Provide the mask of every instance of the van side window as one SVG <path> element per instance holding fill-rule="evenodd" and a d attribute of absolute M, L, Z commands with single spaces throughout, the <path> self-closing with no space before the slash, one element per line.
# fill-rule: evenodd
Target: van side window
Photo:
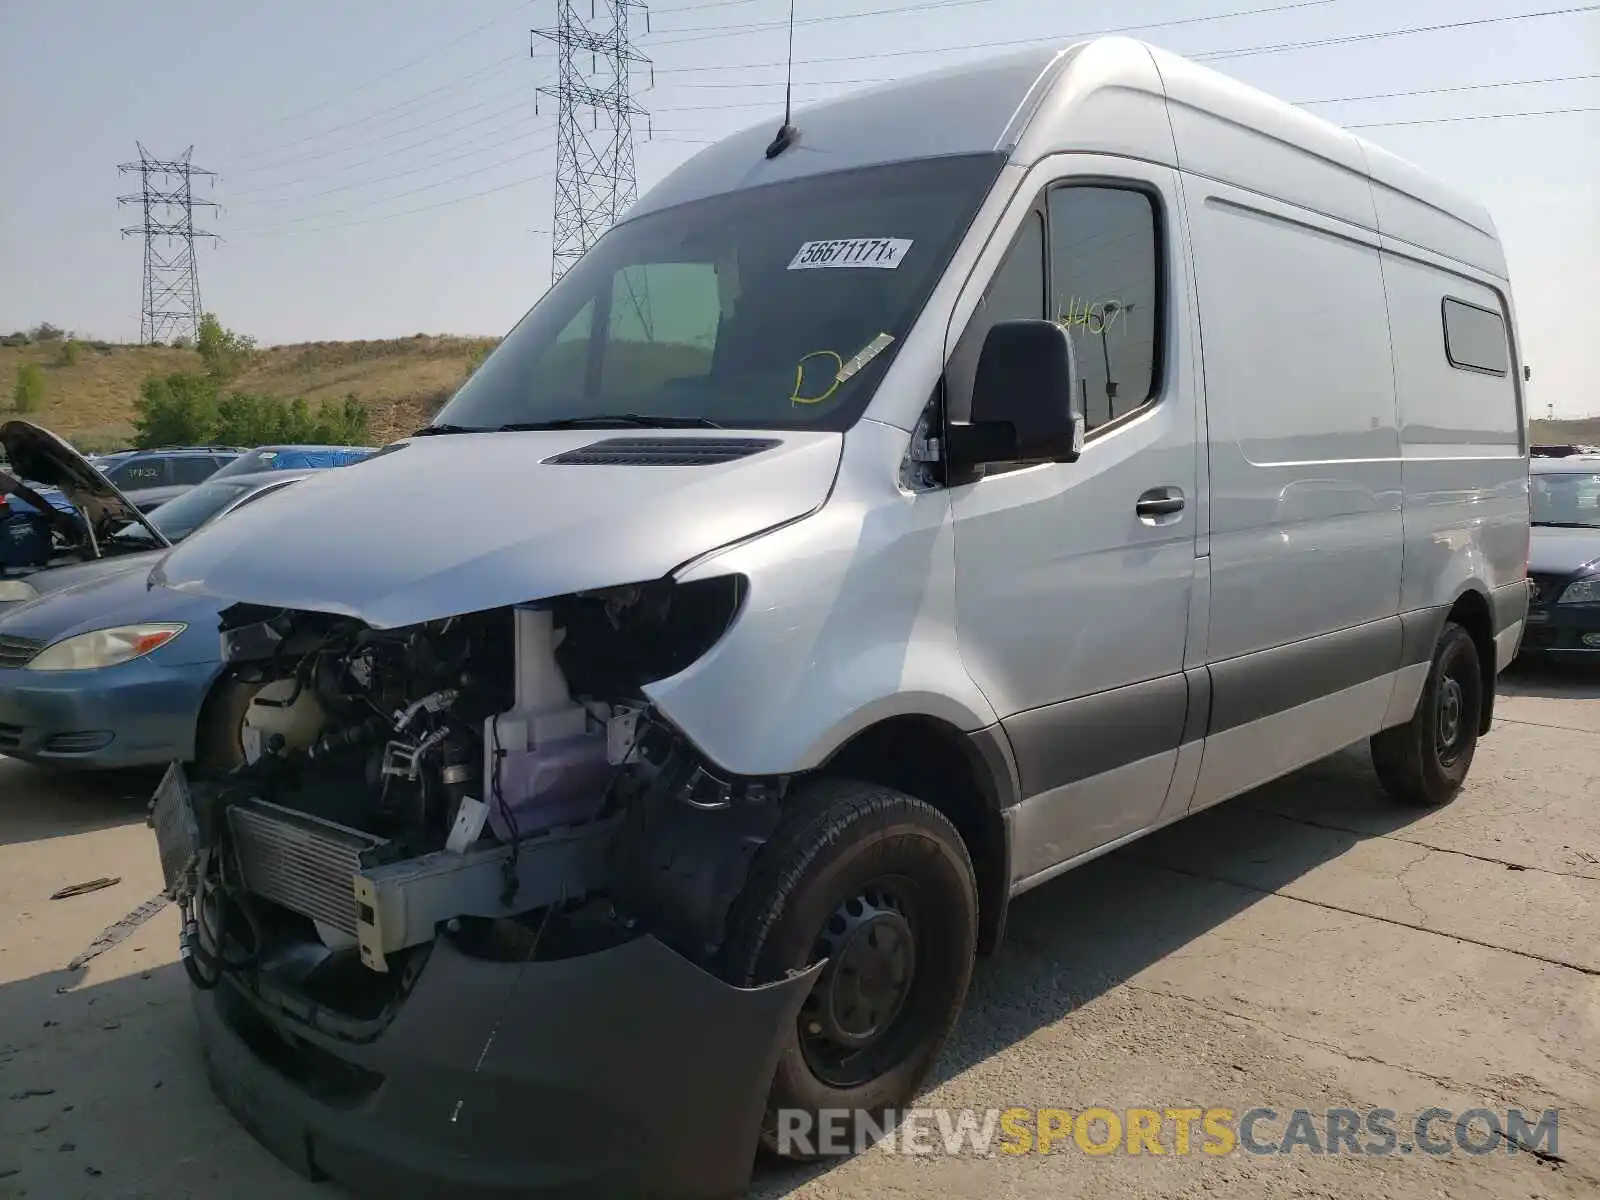
<path fill-rule="evenodd" d="M 1442 304 L 1446 355 L 1451 365 L 1460 369 L 1505 376 L 1509 369 L 1509 352 L 1503 320 L 1500 315 L 1483 308 L 1447 297 Z"/>
<path fill-rule="evenodd" d="M 656 262 L 626 267 L 614 275 L 602 383 L 603 394 L 613 397 L 655 394 L 670 380 L 707 377 L 711 370 L 721 315 L 716 268 L 711 262 Z"/>
<path fill-rule="evenodd" d="M 1156 372 L 1161 297 L 1156 212 L 1150 196 L 1136 189 L 1066 184 L 1049 193 L 1051 316 L 1072 334 L 1087 428 L 1091 430 L 1141 408 L 1152 399 L 1158 383 Z"/>
<path fill-rule="evenodd" d="M 1028 214 L 1018 232 L 1006 257 L 996 272 L 954 350 L 947 369 L 947 420 L 964 423 L 970 419 L 972 390 L 982 346 L 990 328 L 1003 320 L 1045 319 L 1044 215 L 1036 210 Z"/>

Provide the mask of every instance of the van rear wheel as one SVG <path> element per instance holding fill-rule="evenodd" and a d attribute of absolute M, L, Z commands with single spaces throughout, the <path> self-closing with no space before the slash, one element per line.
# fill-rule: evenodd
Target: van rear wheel
<path fill-rule="evenodd" d="M 1419 807 L 1436 807 L 1451 801 L 1463 785 L 1475 753 L 1484 700 L 1481 667 L 1475 642 L 1465 629 L 1451 621 L 1441 632 L 1421 698 L 1409 723 L 1375 734 L 1370 743 L 1374 765 L 1382 785 L 1395 799 Z"/>
<path fill-rule="evenodd" d="M 765 1148 L 789 1158 L 812 1158 L 825 1148 L 780 1137 L 780 1111 L 812 1114 L 786 1127 L 814 1137 L 820 1110 L 850 1110 L 870 1114 L 881 1125 L 886 1111 L 902 1108 L 914 1095 L 945 1045 L 965 998 L 976 952 L 977 900 L 973 869 L 962 839 L 948 820 L 928 804 L 891 789 L 842 780 L 817 780 L 792 794 L 779 827 L 758 854 L 729 921 L 722 959 L 725 978 L 743 987 L 774 981 L 826 959 L 828 963 L 785 1038 L 762 1125 Z M 850 1149 L 856 1146 L 854 1131 L 839 1130 Z"/>

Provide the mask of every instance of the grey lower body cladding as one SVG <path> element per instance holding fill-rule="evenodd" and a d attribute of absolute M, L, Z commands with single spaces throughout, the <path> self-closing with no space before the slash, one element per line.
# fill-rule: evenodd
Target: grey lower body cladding
<path fill-rule="evenodd" d="M 736 989 L 701 971 L 650 936 L 596 954 L 528 966 L 475 961 L 440 940 L 400 1014 L 378 1040 L 360 1047 L 336 1041 L 274 1014 L 232 982 L 193 995 L 209 1077 L 217 1096 L 257 1139 L 305 1178 L 332 1178 L 360 1195 L 377 1197 L 652 1196 L 714 1197 L 740 1195 L 749 1183 L 764 1103 L 785 1030 L 792 1027 L 815 971 L 758 989 Z"/>

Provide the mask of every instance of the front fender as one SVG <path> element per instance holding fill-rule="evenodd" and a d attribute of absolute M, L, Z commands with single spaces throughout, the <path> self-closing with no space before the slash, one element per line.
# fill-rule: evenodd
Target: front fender
<path fill-rule="evenodd" d="M 677 577 L 684 581 L 735 572 L 749 579 L 749 592 L 739 618 L 714 648 L 687 670 L 646 687 L 646 694 L 666 718 L 717 766 L 730 773 L 749 775 L 793 774 L 816 768 L 853 735 L 886 718 L 908 715 L 932 716 L 966 732 L 994 724 L 997 716 L 960 661 L 955 627 L 953 526 L 947 495 L 938 491 L 910 493 L 894 485 L 907 434 L 864 421 L 849 433 L 838 487 L 825 506 L 811 517 L 689 565 Z"/>

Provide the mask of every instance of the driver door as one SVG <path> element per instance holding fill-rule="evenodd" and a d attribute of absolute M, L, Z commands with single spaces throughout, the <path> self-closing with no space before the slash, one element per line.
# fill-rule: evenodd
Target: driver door
<path fill-rule="evenodd" d="M 958 630 L 964 663 L 999 714 L 1015 751 L 1024 799 L 1015 816 L 1013 882 L 1036 880 L 1060 864 L 1149 826 L 1173 805 L 1182 812 L 1198 765 L 1204 708 L 1204 667 L 1191 679 L 1185 669 L 1203 504 L 1197 443 L 1198 399 L 1187 367 L 1195 333 L 1175 174 L 1166 168 L 1073 154 L 1036 169 L 996 235 L 1005 257 L 986 277 L 980 266 L 968 293 L 982 293 L 967 321 L 959 301 L 947 371 L 949 420 L 966 420 L 982 337 L 997 320 L 1050 317 L 1065 326 L 1073 338 L 1088 436 L 1079 462 L 995 470 L 953 489 Z M 1174 775 L 1186 743 L 1184 770 Z"/>

